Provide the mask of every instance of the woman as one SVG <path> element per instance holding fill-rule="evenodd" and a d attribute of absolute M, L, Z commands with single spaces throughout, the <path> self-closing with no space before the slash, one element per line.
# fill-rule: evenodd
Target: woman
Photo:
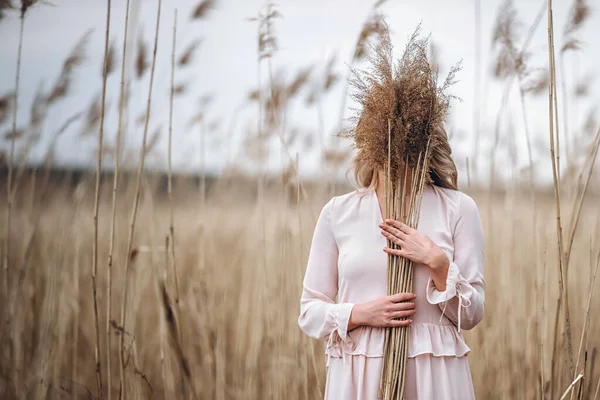
<path fill-rule="evenodd" d="M 300 327 L 309 336 L 326 341 L 327 366 L 326 399 L 369 400 L 377 398 L 382 368 L 385 327 L 409 325 L 409 338 L 405 399 L 465 400 L 475 398 L 467 356 L 470 350 L 459 331 L 471 329 L 481 321 L 484 312 L 483 231 L 477 206 L 471 198 L 457 190 L 457 176 L 446 133 L 438 126 L 433 131 L 437 138 L 437 144 L 432 150 L 429 174 L 432 179 L 423 192 L 418 229 L 412 229 L 398 221 L 383 219 L 386 204 L 383 172 L 378 168 L 357 158 L 355 174 L 359 188 L 351 193 L 333 198 L 324 206 L 316 224 L 305 277 L 301 302 Z M 387 296 L 387 253 L 394 253 L 414 261 L 413 292 Z M 393 250 L 386 247 L 386 238 L 398 244 L 402 250 Z"/>

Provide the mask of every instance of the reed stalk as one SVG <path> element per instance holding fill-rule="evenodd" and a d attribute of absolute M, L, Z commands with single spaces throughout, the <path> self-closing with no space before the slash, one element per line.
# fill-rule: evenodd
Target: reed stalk
<path fill-rule="evenodd" d="M 12 128 L 10 138 L 10 145 L 8 165 L 7 191 L 7 199 L 5 236 L 3 244 L 3 263 L 2 267 L 3 271 L 3 292 L 8 298 L 3 300 L 11 301 L 12 296 L 9 291 L 11 285 L 8 266 L 10 262 L 9 255 L 9 251 L 11 248 L 11 228 L 12 210 L 14 198 L 13 193 L 13 173 L 15 145 L 17 134 L 18 101 L 20 86 L 20 78 L 22 54 L 24 29 L 24 25 L 27 7 L 23 7 L 20 14 L 19 29 L 19 40 L 17 54 L 15 81 L 15 89 L 13 97 L 12 122 Z M 16 388 L 21 387 L 21 354 L 16 354 L 13 358 L 13 367 L 16 372 L 13 383 Z M 8 325 L 13 324 L 12 328 L 14 332 L 16 325 L 12 320 L 14 316 L 14 306 L 12 306 L 2 322 Z M 16 351 L 21 350 L 17 344 Z"/>
<path fill-rule="evenodd" d="M 19 35 L 19 40 L 17 54 L 15 81 L 15 88 L 13 100 L 12 119 L 12 128 L 10 138 L 10 146 L 8 166 L 7 191 L 6 226 L 3 254 L 3 263 L 4 293 L 8 293 L 10 283 L 9 278 L 8 271 L 10 242 L 11 238 L 11 225 L 12 209 L 14 198 L 13 193 L 12 182 L 14 159 L 15 147 L 17 128 L 18 104 L 18 100 L 20 85 L 20 78 L 22 54 L 24 26 L 25 18 L 28 7 L 24 4 L 20 12 Z"/>
<path fill-rule="evenodd" d="M 573 382 L 571 382 L 563 394 L 560 398 L 560 400 L 564 400 L 567 396 L 573 389 L 577 383 L 577 382 L 583 378 L 583 374 L 579 374 L 575 379 Z"/>
<path fill-rule="evenodd" d="M 111 7 L 111 0 L 107 0 L 106 26 L 105 33 L 104 59 L 103 64 L 102 99 L 101 102 L 100 126 L 98 138 L 98 148 L 96 169 L 95 192 L 93 215 L 94 233 L 93 243 L 92 270 L 93 309 L 94 315 L 95 339 L 96 340 L 94 353 L 97 385 L 97 395 L 100 400 L 103 398 L 103 394 L 102 373 L 100 355 L 100 330 L 97 293 L 98 248 L 99 244 L 98 229 L 98 220 L 100 196 L 100 186 L 102 170 L 102 159 L 104 143 L 104 129 L 106 102 L 106 93 L 108 70 L 109 42 Z M 110 386 L 108 390 L 110 393 Z"/>
<path fill-rule="evenodd" d="M 564 298 L 565 325 L 567 340 L 567 350 L 570 373 L 571 377 L 574 373 L 571 326 L 568 302 L 568 287 L 564 280 L 568 278 L 564 273 L 564 257 L 563 236 L 561 220 L 561 216 L 558 165 L 558 160 L 556 156 L 555 145 L 556 138 L 554 131 L 555 116 L 554 115 L 556 103 L 553 98 L 556 96 L 556 78 L 554 58 L 553 19 L 552 4 L 552 0 L 548 0 L 548 36 L 549 58 L 549 121 L 550 149 L 552 165 L 555 199 L 556 224 L 558 248 L 559 286 L 560 293 L 559 298 L 559 305 Z"/>
<path fill-rule="evenodd" d="M 177 8 L 174 12 L 173 34 L 171 61 L 171 69 L 169 118 L 168 151 L 168 191 L 170 219 L 169 234 L 170 234 L 171 252 L 174 273 L 174 277 L 176 292 L 176 304 L 178 304 L 180 296 L 175 249 L 174 209 L 172 195 L 172 134 L 173 116 L 174 94 L 175 88 L 174 84 L 175 70 L 176 39 L 177 35 Z"/>
<path fill-rule="evenodd" d="M 569 93 L 567 89 L 566 75 L 564 59 L 564 51 L 561 51 L 559 56 L 560 74 L 561 87 L 563 96 L 563 102 L 562 106 L 563 114 L 563 134 L 567 167 L 571 167 L 571 151 L 569 139 L 570 139 L 569 124 Z"/>
<path fill-rule="evenodd" d="M 159 324 L 160 352 L 159 356 L 161 369 L 161 375 L 163 383 L 163 389 L 167 395 L 172 390 L 170 382 L 167 378 L 167 369 L 165 363 L 165 344 L 166 328 L 165 319 L 162 312 Z M 165 266 L 164 271 L 168 271 L 170 267 L 169 255 L 170 237 L 168 234 L 165 238 Z M 156 293 L 159 299 L 161 298 L 160 287 L 166 285 L 166 278 L 163 273 L 162 280 L 159 272 L 155 278 L 157 284 L 155 285 Z"/>
<path fill-rule="evenodd" d="M 388 161 L 385 169 L 386 217 L 404 222 L 409 226 L 416 229 L 418 225 L 422 196 L 427 180 L 429 148 L 429 141 L 424 154 L 419 154 L 415 170 L 410 170 L 406 159 L 404 170 L 404 178 L 393 177 L 391 173 L 391 157 L 390 150 L 393 142 L 391 123 L 388 121 Z M 379 394 L 384 400 L 392 400 L 404 397 L 406 386 L 406 364 L 410 339 L 408 326 L 400 327 L 386 328 L 384 347 L 384 359 Z M 413 287 L 413 262 L 405 258 L 388 254 L 388 295 L 411 292 Z M 386 244 L 393 249 L 399 249 L 397 245 L 388 239 Z M 407 187 L 410 178 L 410 186 Z"/>
<path fill-rule="evenodd" d="M 127 250 L 125 254 L 123 291 L 120 326 L 121 332 L 119 349 L 120 359 L 120 386 L 119 399 L 125 399 L 125 348 L 124 344 L 127 303 L 128 286 L 130 261 L 133 245 L 133 240 L 138 209 L 142 177 L 144 169 L 146 153 L 146 147 L 152 99 L 152 92 L 156 62 L 156 58 L 158 45 L 158 35 L 159 31 L 162 0 L 158 0 L 154 45 L 148 94 L 142 143 L 140 149 L 140 159 L 137 173 L 135 191 L 130 221 L 127 246 Z"/>
<path fill-rule="evenodd" d="M 73 267 L 73 294 L 78 299 L 80 294 L 79 287 L 80 256 L 81 242 L 78 237 L 75 241 L 75 261 Z M 74 312 L 72 329 L 73 341 L 73 349 L 78 349 L 79 341 L 80 311 L 78 307 Z M 73 351 L 71 378 L 73 382 L 78 382 L 78 363 L 79 355 L 77 351 Z M 77 400 L 77 393 L 73 390 L 72 397 L 73 400 Z"/>
<path fill-rule="evenodd" d="M 116 216 L 117 194 L 121 148 L 125 94 L 125 78 L 127 47 L 127 41 L 129 25 L 129 20 L 130 0 L 127 0 L 126 5 L 124 28 L 123 47 L 121 62 L 121 72 L 120 81 L 119 100 L 118 123 L 114 157 L 113 185 L 112 190 L 112 202 L 111 221 L 109 250 L 107 266 L 107 276 L 106 327 L 107 345 L 106 343 L 107 374 L 108 400 L 112 398 L 111 347 L 112 313 L 112 274 L 114 251 L 116 228 Z"/>
<path fill-rule="evenodd" d="M 588 331 L 589 327 L 589 315 L 590 311 L 594 285 L 597 273 L 600 266 L 600 252 L 599 250 L 598 255 L 591 279 L 586 308 L 585 312 L 584 323 L 582 330 L 577 357 L 575 365 L 575 371 L 579 370 L 578 369 L 581 356 L 584 345 L 584 340 Z M 572 400 L 575 393 L 573 389 L 571 392 L 571 400 Z M 585 365 L 584 367 L 584 372 L 580 373 L 583 375 L 585 371 Z"/>
<path fill-rule="evenodd" d="M 567 239 L 567 247 L 565 256 L 566 264 L 565 270 L 568 271 L 568 267 L 570 260 L 572 247 L 580 218 L 583 204 L 593 173 L 600 145 L 600 129 L 598 129 L 590 147 L 588 156 L 587 156 L 579 176 L 578 183 L 582 181 L 584 174 L 587 169 L 587 177 L 582 190 L 579 196 L 574 197 Z"/>

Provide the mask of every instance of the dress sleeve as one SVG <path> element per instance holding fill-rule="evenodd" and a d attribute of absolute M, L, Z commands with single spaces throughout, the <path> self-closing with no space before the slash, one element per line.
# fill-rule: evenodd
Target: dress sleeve
<path fill-rule="evenodd" d="M 483 318 L 485 301 L 485 283 L 483 273 L 483 266 L 484 238 L 482 224 L 477 206 L 473 199 L 466 195 L 461 194 L 458 217 L 453 234 L 454 248 L 454 256 L 449 268 L 446 283 L 446 290 L 442 292 L 437 290 L 433 281 L 430 276 L 427 287 L 427 301 L 432 304 L 438 304 L 444 314 L 458 327 L 459 332 L 461 327 L 468 330 L 475 327 Z"/>
<path fill-rule="evenodd" d="M 333 232 L 332 217 L 334 198 L 329 201 L 323 208 L 317 221 L 312 240 L 303 286 L 298 323 L 303 332 L 311 337 L 322 340 L 329 340 L 328 347 L 336 347 L 340 341 L 345 342 L 350 340 L 347 331 L 349 318 L 354 304 L 348 303 L 334 303 L 338 292 L 338 249 Z"/>

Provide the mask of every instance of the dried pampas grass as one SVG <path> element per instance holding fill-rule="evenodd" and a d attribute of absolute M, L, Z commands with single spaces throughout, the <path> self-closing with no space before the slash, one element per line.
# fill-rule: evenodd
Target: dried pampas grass
<path fill-rule="evenodd" d="M 446 93 L 448 88 L 455 83 L 455 75 L 461 68 L 460 64 L 453 66 L 442 84 L 438 86 L 437 71 L 433 69 L 428 57 L 428 48 L 429 38 L 420 38 L 420 24 L 410 38 L 400 59 L 395 64 L 392 55 L 393 49 L 387 25 L 382 21 L 383 28 L 380 41 L 369 58 L 370 70 L 353 70 L 351 84 L 354 89 L 352 97 L 360 106 L 354 116 L 350 118 L 351 126 L 339 135 L 353 140 L 358 159 L 377 169 L 384 170 L 388 162 L 388 152 L 390 159 L 390 172 L 393 177 L 400 177 L 405 163 L 412 168 L 416 168 L 419 157 L 431 139 L 431 146 L 435 145 L 437 135 L 441 133 L 436 127 L 442 126 L 448 114 L 450 100 L 456 97 Z M 388 133 L 391 134 L 391 146 L 388 146 Z M 391 125 L 388 132 L 388 121 Z"/>

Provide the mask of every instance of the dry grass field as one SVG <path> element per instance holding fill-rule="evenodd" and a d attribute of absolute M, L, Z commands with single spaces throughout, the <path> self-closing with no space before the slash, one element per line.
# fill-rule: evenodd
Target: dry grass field
<path fill-rule="evenodd" d="M 165 249 L 169 228 L 169 201 L 147 181 L 140 204 L 129 282 L 125 336 L 127 398 L 270 399 L 318 399 L 324 385 L 324 344 L 305 337 L 297 326 L 302 279 L 312 232 L 320 208 L 328 197 L 329 188 L 311 188 L 308 200 L 296 205 L 289 201 L 290 192 L 270 191 L 262 209 L 253 196 L 233 199 L 230 188 L 219 184 L 203 204 L 199 191 L 182 188 L 175 198 L 175 261 Z M 14 244 L 9 253 L 10 263 L 8 293 L 3 289 L 2 321 L 10 328 L 2 331 L 3 352 L 0 387 L 1 398 L 92 398 L 96 385 L 94 362 L 95 336 L 91 274 L 93 231 L 91 185 L 73 191 L 57 185 L 41 204 L 28 204 L 26 192 L 14 212 Z M 570 381 L 564 350 L 553 356 L 553 347 L 565 348 L 562 316 L 555 336 L 556 304 L 558 299 L 554 202 L 550 195 L 537 194 L 535 209 L 528 194 L 519 192 L 493 195 L 465 190 L 478 201 L 486 232 L 486 315 L 481 325 L 464 335 L 472 349 L 470 361 L 478 399 L 523 399 L 558 398 Z M 592 268 L 597 265 L 600 216 L 596 198 L 590 197 L 584 208 L 569 271 L 569 296 L 575 352 L 578 348 L 585 318 Z M 112 292 L 112 318 L 118 322 L 122 298 L 131 188 L 125 188 L 117 216 L 116 243 Z M 597 353 L 600 347 L 600 293 L 592 298 L 589 325 L 579 363 L 587 365 L 582 398 L 593 398 L 600 374 L 597 368 Z M 118 344 L 122 333 L 117 322 L 111 324 L 112 382 L 114 397 L 118 391 Z M 100 258 L 98 299 L 100 321 L 106 321 L 106 256 Z M 109 254 L 110 219 L 99 220 L 100 255 Z M 175 321 L 168 320 L 161 288 L 164 282 L 170 298 L 168 305 L 177 316 Z M 106 326 L 100 326 L 100 348 L 104 356 L 107 342 Z M 109 196 L 101 201 L 101 214 L 110 213 Z M 106 381 L 106 365 L 103 358 L 103 376 Z"/>
<path fill-rule="evenodd" d="M 257 17 L 257 87 L 244 94 L 243 113 L 258 111 L 238 139 L 239 155 L 227 141 L 236 129 L 234 121 L 221 130 L 224 157 L 233 162 L 217 176 L 206 178 L 206 155 L 211 149 L 206 111 L 211 95 L 198 92 L 200 112 L 189 120 L 188 129 L 199 133 L 201 166 L 194 177 L 177 177 L 173 189 L 146 168 L 146 155 L 165 155 L 164 169 L 171 172 L 173 103 L 186 93 L 190 82 L 174 80 L 175 74 L 190 68 L 202 37 L 185 44 L 172 41 L 170 70 L 168 150 L 156 148 L 166 134 L 156 122 L 151 104 L 158 35 L 176 36 L 177 28 L 208 18 L 218 1 L 203 0 L 194 5 L 186 21 L 159 28 L 147 20 L 152 37 L 112 41 L 108 25 L 104 43 L 103 88 L 84 111 L 72 115 L 62 107 L 64 99 L 78 95 L 72 83 L 88 52 L 89 33 L 82 36 L 65 60 L 53 86 L 40 86 L 30 105 L 19 101 L 21 58 L 23 31 L 31 8 L 47 6 L 44 0 L 0 0 L 0 18 L 18 18 L 20 30 L 14 90 L 0 94 L 0 127 L 6 130 L 0 160 L 0 399 L 320 399 L 325 385 L 325 345 L 303 335 L 297 324 L 301 288 L 313 229 L 320 209 L 331 196 L 352 190 L 350 185 L 328 179 L 349 164 L 350 150 L 325 142 L 322 98 L 338 85 L 346 89 L 347 77 L 334 69 L 334 56 L 320 73 L 313 69 L 293 71 L 290 82 L 273 73 L 271 61 L 277 54 L 277 38 L 272 27 L 280 17 L 274 4 L 267 5 Z M 478 399 L 598 399 L 600 387 L 600 293 L 594 281 L 600 262 L 600 212 L 596 161 L 600 136 L 593 109 L 584 121 L 563 122 L 567 108 L 589 109 L 588 84 L 568 88 L 576 94 L 561 97 L 567 89 L 562 66 L 581 43 L 580 30 L 591 11 L 585 0 L 573 0 L 565 27 L 553 28 L 552 1 L 544 3 L 528 32 L 523 30 L 510 0 L 503 1 L 493 31 L 492 78 L 506 88 L 495 120 L 484 125 L 478 110 L 474 110 L 474 154 L 489 164 L 490 173 L 473 159 L 465 161 L 471 175 L 458 177 L 461 188 L 477 201 L 485 230 L 486 311 L 482 324 L 464 334 L 472 350 L 469 358 Z M 71 184 L 53 176 L 60 135 L 79 128 L 78 140 L 96 139 L 94 163 Z M 364 65 L 372 43 L 383 33 L 378 17 L 383 1 L 376 1 L 361 30 L 348 64 L 353 68 Z M 295 128 L 287 117 L 297 106 L 314 113 L 320 136 Z M 529 48 L 532 32 L 545 28 L 548 19 L 548 47 L 541 50 L 548 65 L 534 65 Z M 299 160 L 316 151 L 323 171 L 320 182 L 307 182 L 298 170 Z M 549 98 L 547 126 L 534 127 L 528 107 L 535 96 Z M 42 136 L 51 138 L 43 163 L 33 166 L 26 161 Z M 66 117 L 59 130 L 49 132 L 44 122 L 55 112 Z M 267 163 L 280 155 L 281 171 L 268 174 Z M 514 145 L 517 133 L 527 145 L 527 158 Z M 112 95 L 106 98 L 107 78 L 114 73 Z M 510 113 L 507 104 L 519 102 L 522 113 Z M 505 170 L 513 179 L 499 179 Z M 555 46 L 553 31 L 560 32 Z M 128 57 L 132 68 L 125 74 Z M 340 110 L 350 107 L 343 99 Z"/>

